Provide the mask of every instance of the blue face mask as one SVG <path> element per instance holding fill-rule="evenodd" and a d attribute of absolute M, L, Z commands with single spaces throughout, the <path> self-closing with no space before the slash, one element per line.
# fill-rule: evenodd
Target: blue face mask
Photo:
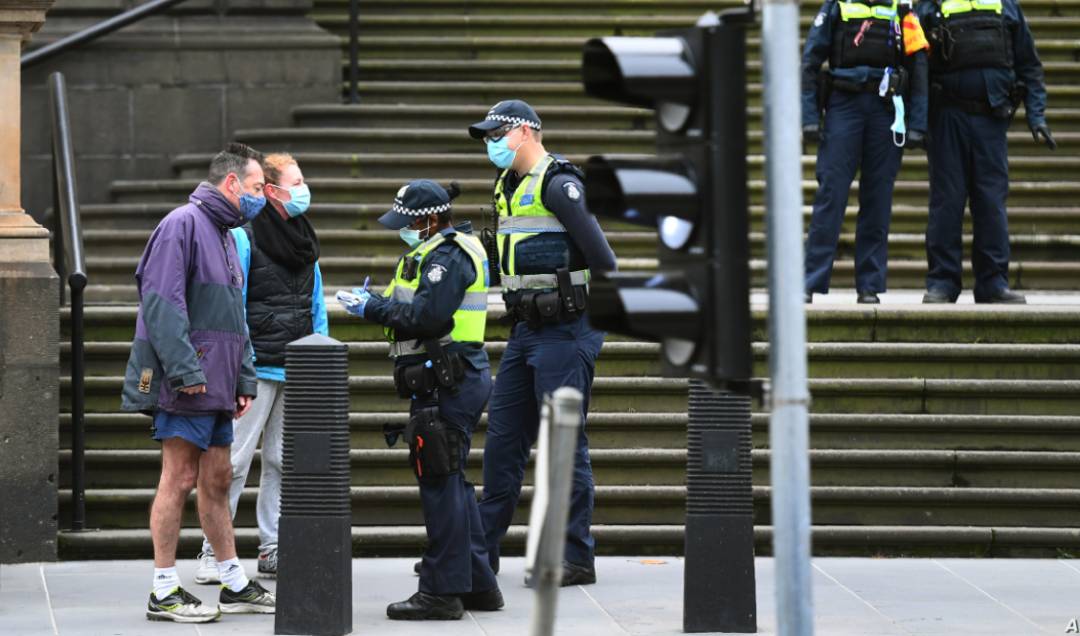
<path fill-rule="evenodd" d="M 254 196 L 247 193 L 242 193 L 239 200 L 240 206 L 240 211 L 242 216 L 245 221 L 251 221 L 259 215 L 266 203 L 265 196 Z"/>
<path fill-rule="evenodd" d="M 296 217 L 305 213 L 308 209 L 310 204 L 311 198 L 310 190 L 306 183 L 289 188 L 290 201 L 284 203 L 284 208 L 290 217 Z"/>
<path fill-rule="evenodd" d="M 489 159 L 497 168 L 504 169 L 509 169 L 512 165 L 518 151 L 509 149 L 508 134 L 497 141 L 491 141 L 487 143 L 487 150 Z"/>
<path fill-rule="evenodd" d="M 407 227 L 399 229 L 399 237 L 411 248 L 415 248 L 421 244 L 423 240 L 420 236 L 420 231 Z"/>

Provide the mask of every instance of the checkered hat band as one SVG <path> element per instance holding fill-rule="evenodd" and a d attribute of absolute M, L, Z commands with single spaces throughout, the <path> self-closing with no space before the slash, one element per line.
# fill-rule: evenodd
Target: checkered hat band
<path fill-rule="evenodd" d="M 524 124 L 534 129 L 538 130 L 542 129 L 540 123 L 530 120 L 518 117 L 513 117 L 495 114 L 489 112 L 486 118 L 488 120 L 501 122 L 511 124 Z"/>
<path fill-rule="evenodd" d="M 412 209 L 404 206 L 400 199 L 395 199 L 392 209 L 393 212 L 399 213 L 412 216 L 424 216 L 446 212 L 450 210 L 452 206 L 448 203 L 433 207 L 418 209 Z"/>

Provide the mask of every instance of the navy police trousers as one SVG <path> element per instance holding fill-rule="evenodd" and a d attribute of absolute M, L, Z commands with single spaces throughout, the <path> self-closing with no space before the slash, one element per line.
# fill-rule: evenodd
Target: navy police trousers
<path fill-rule="evenodd" d="M 830 97 L 817 157 L 816 172 L 818 187 L 814 200 L 805 253 L 805 291 L 813 293 L 827 293 L 850 189 L 857 171 L 859 175 L 859 210 L 856 225 L 855 250 L 855 286 L 858 291 L 877 293 L 886 291 L 888 236 L 894 185 L 902 157 L 902 148 L 895 146 L 890 128 L 894 115 L 891 104 L 874 93 L 857 93 L 834 90 Z"/>
<path fill-rule="evenodd" d="M 484 523 L 487 551 L 493 565 L 497 570 L 499 557 L 499 542 L 506 533 L 517 506 L 531 448 L 537 439 L 543 397 L 564 386 L 574 387 L 584 395 L 582 418 L 583 423 L 587 414 L 596 361 L 603 343 L 604 333 L 593 329 L 584 317 L 572 323 L 543 326 L 535 331 L 523 322 L 514 326 L 499 368 L 490 405 L 483 471 L 483 498 L 480 504 L 480 515 Z M 591 568 L 594 558 L 594 541 L 590 531 L 594 500 L 594 486 L 586 433 L 582 426 L 575 461 L 564 560 Z"/>
<path fill-rule="evenodd" d="M 456 394 L 440 390 L 438 396 L 439 415 L 448 428 L 456 429 L 462 436 L 459 471 L 448 476 L 433 478 L 426 477 L 418 478 L 422 508 L 427 532 L 428 546 L 423 556 L 420 573 L 419 592 L 438 595 L 454 595 L 472 592 L 486 592 L 498 586 L 489 562 L 473 484 L 467 481 L 465 471 L 473 431 L 478 424 L 491 392 L 492 383 L 489 368 L 479 371 L 466 364 L 465 378 L 460 382 Z M 433 405 L 430 401 L 412 400 L 411 411 Z"/>
<path fill-rule="evenodd" d="M 1007 132 L 1010 120 L 967 113 L 955 108 L 944 106 L 932 109 L 930 116 L 931 138 L 929 148 L 930 199 L 926 243 L 928 264 L 927 289 L 940 291 L 954 300 L 962 290 L 962 230 L 965 205 L 970 201 L 973 229 L 973 240 L 971 260 L 975 276 L 975 301 L 994 296 L 1007 287 L 1010 252 L 1006 207 L 1009 183 L 1007 149 Z"/>

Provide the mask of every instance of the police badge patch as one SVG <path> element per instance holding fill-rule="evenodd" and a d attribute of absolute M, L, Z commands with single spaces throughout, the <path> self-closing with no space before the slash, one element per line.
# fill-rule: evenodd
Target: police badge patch
<path fill-rule="evenodd" d="M 581 191 L 573 182 L 569 182 L 563 185 L 564 191 L 570 200 L 577 202 L 581 197 Z"/>
<path fill-rule="evenodd" d="M 433 264 L 427 274 L 427 278 L 431 283 L 436 284 L 440 282 L 447 271 L 445 267 L 439 264 Z"/>
<path fill-rule="evenodd" d="M 824 12 L 819 12 L 815 18 L 814 23 L 813 23 L 815 27 L 821 27 L 824 22 L 826 17 Z"/>

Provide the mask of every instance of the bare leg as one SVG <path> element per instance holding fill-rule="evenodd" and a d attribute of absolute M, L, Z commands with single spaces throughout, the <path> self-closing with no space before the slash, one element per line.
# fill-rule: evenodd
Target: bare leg
<path fill-rule="evenodd" d="M 187 497 L 196 483 L 199 471 L 201 449 L 181 438 L 170 438 L 162 441 L 162 470 L 156 494 L 151 507 L 150 516 L 150 525 L 154 551 L 155 568 L 166 568 L 175 566 L 177 547 L 184 505 Z"/>
<path fill-rule="evenodd" d="M 200 520 L 204 533 L 213 548 L 215 557 L 219 562 L 228 560 L 237 556 L 229 500 L 229 490 L 232 479 L 232 466 L 230 458 L 230 446 L 211 446 L 202 455 L 199 466 L 197 495 Z"/>

